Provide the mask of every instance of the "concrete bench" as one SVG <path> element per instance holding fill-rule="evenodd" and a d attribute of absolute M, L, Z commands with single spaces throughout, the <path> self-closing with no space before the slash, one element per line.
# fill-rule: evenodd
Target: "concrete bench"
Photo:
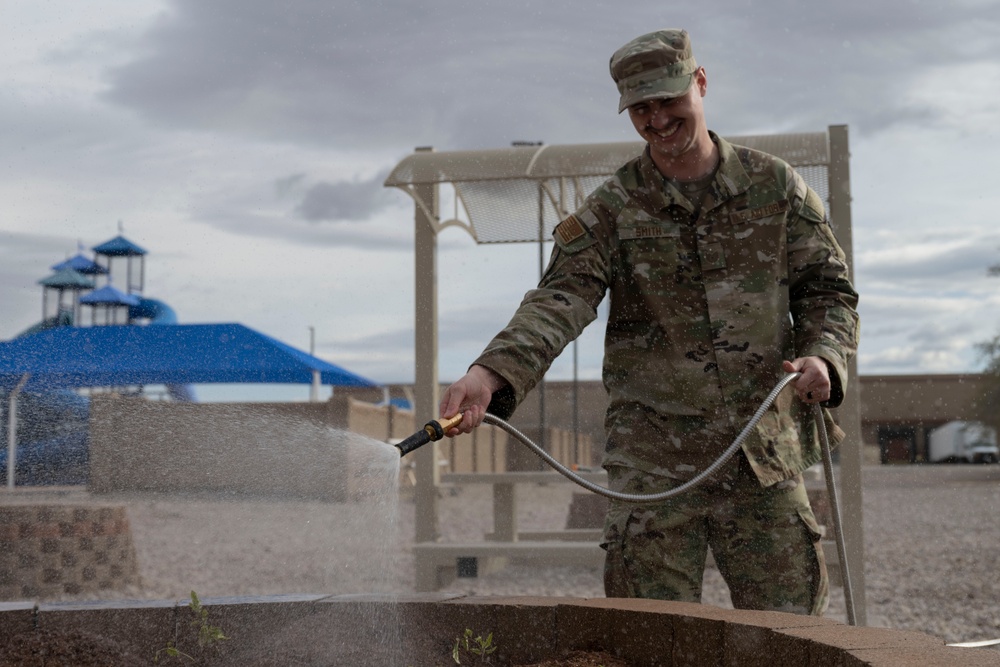
<path fill-rule="evenodd" d="M 497 571 L 512 563 L 531 563 L 550 566 L 554 565 L 600 567 L 604 561 L 604 551 L 594 542 L 548 541 L 517 542 L 422 543 L 413 545 L 418 590 L 436 590 L 448 584 L 457 577 L 473 577 Z"/>
<path fill-rule="evenodd" d="M 544 531 L 520 531 L 517 525 L 517 502 L 516 485 L 524 484 L 572 483 L 569 479 L 553 471 L 518 471 L 499 473 L 457 473 L 441 475 L 441 483 L 454 485 L 489 484 L 493 487 L 494 532 L 485 535 L 485 542 L 453 543 L 416 543 L 413 548 L 416 572 L 416 591 L 421 592 L 435 591 L 458 576 L 473 577 L 497 571 L 513 560 L 548 565 L 572 565 L 603 566 L 605 552 L 599 547 L 602 531 L 598 529 L 560 529 Z M 834 540 L 824 539 L 823 546 L 832 585 L 842 586 L 837 548 Z M 603 470 L 577 473 L 585 480 L 607 486 L 607 475 Z M 708 566 L 716 567 L 710 553 Z"/>

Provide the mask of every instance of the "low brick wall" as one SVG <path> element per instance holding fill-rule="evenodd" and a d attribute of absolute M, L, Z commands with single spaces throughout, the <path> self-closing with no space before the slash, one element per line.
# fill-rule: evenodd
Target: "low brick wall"
<path fill-rule="evenodd" d="M 491 665 L 525 665 L 566 655 L 571 650 L 606 651 L 637 667 L 800 667 L 805 666 L 872 667 L 973 667 L 1000 666 L 1000 651 L 946 647 L 941 640 L 922 633 L 846 626 L 831 620 L 780 613 L 728 610 L 703 605 L 645 600 L 550 598 L 471 598 L 445 595 L 387 596 L 299 596 L 203 599 L 209 622 L 230 637 L 207 656 L 201 653 L 186 602 L 151 601 L 126 604 L 0 603 L 0 627 L 29 632 L 79 631 L 116 640 L 136 654 L 150 659 L 168 643 L 217 667 L 253 664 L 337 665 L 452 665 L 451 649 L 467 628 L 477 635 L 492 633 L 496 649 Z"/>
<path fill-rule="evenodd" d="M 39 504 L 40 505 L 0 505 L 0 600 L 30 599 L 36 597 L 50 598 L 112 590 L 120 590 L 140 584 L 135 551 L 125 507 L 102 505 L 94 506 Z"/>

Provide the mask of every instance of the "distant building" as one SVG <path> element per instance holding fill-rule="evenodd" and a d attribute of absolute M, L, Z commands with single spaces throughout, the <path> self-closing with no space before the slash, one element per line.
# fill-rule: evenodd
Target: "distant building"
<path fill-rule="evenodd" d="M 862 437 L 866 447 L 865 460 L 870 463 L 919 463 L 927 461 L 928 434 L 935 428 L 953 420 L 974 420 L 978 418 L 978 409 L 990 378 L 981 374 L 929 374 L 925 375 L 861 375 L 861 419 Z M 577 408 L 574 418 L 573 381 L 546 381 L 545 386 L 546 423 L 550 427 L 573 430 L 575 424 L 581 433 L 589 435 L 597 447 L 604 442 L 604 419 L 608 399 L 600 381 L 581 381 L 576 388 Z M 531 391 L 510 422 L 535 440 L 538 429 L 539 399 L 536 391 Z M 394 385 L 390 390 L 393 396 L 405 396 L 412 389 L 408 386 Z"/>

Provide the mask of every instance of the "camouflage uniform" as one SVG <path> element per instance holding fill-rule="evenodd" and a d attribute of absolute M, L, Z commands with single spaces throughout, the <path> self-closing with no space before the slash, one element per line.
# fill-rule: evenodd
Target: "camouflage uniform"
<path fill-rule="evenodd" d="M 495 394 L 489 410 L 504 417 L 533 388 L 562 349 L 596 318 L 596 307 L 610 293 L 603 376 L 610 400 L 606 421 L 608 439 L 603 463 L 613 488 L 628 490 L 638 487 L 662 490 L 703 470 L 729 445 L 782 375 L 781 361 L 817 355 L 829 363 L 832 387 L 830 406 L 840 404 L 847 381 L 847 363 L 857 344 L 856 294 L 849 282 L 845 258 L 827 221 L 821 199 L 788 164 L 770 155 L 730 144 L 713 133 L 721 161 L 700 208 L 658 172 L 647 150 L 598 188 L 578 211 L 556 227 L 554 253 L 538 288 L 528 293 L 510 323 L 474 363 L 491 369 L 510 384 Z M 787 536 L 759 539 L 752 549 L 765 550 L 775 558 L 794 553 L 808 560 L 793 570 L 820 569 L 811 586 L 814 597 L 824 597 L 826 575 L 821 553 L 802 546 L 814 542 L 816 527 L 798 474 L 821 459 L 811 410 L 785 390 L 735 456 L 705 489 L 653 509 L 613 504 L 605 531 L 611 569 L 615 541 L 632 541 L 632 559 L 644 537 L 657 532 L 661 521 L 689 506 L 700 508 L 699 527 L 720 507 L 711 502 L 758 481 L 761 504 L 789 508 L 800 539 L 790 547 Z M 754 504 L 734 500 L 729 525 L 719 516 L 714 529 L 682 528 L 701 532 L 693 561 L 696 572 L 699 584 L 681 592 L 635 583 L 630 592 L 697 600 L 707 536 L 715 529 L 712 545 L 717 562 L 727 561 L 725 530 L 739 543 L 732 521 L 764 524 L 763 531 L 779 529 L 753 513 Z M 785 607 L 789 604 L 757 600 L 741 606 Z M 664 553 L 652 553 L 650 568 L 664 567 Z M 789 607 L 814 611 L 824 600 L 807 605 L 798 600 Z M 826 418 L 835 442 L 844 435 Z"/>

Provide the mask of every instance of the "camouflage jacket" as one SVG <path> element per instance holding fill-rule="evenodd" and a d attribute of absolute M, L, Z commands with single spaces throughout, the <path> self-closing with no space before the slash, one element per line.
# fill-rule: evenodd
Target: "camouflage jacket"
<path fill-rule="evenodd" d="M 688 479 L 707 467 L 735 438 L 783 374 L 781 361 L 816 355 L 829 362 L 833 390 L 828 407 L 839 405 L 847 384 L 847 364 L 856 349 L 858 332 L 857 295 L 849 281 L 845 256 L 832 233 L 821 199 L 787 163 L 770 155 L 730 144 L 712 133 L 722 159 L 699 212 L 655 167 L 647 149 L 591 194 L 579 210 L 556 227 L 551 261 L 538 287 L 528 293 L 511 321 L 474 363 L 492 369 L 510 384 L 495 395 L 489 411 L 508 415 L 541 378 L 556 356 L 592 321 L 605 294 L 610 294 L 610 312 L 606 330 L 603 380 L 610 399 L 606 420 L 608 438 L 603 466 L 624 466 L 671 478 Z M 811 410 L 786 389 L 742 446 L 761 484 L 769 485 L 795 475 L 821 459 Z M 828 430 L 836 441 L 844 436 L 827 415 Z"/>

